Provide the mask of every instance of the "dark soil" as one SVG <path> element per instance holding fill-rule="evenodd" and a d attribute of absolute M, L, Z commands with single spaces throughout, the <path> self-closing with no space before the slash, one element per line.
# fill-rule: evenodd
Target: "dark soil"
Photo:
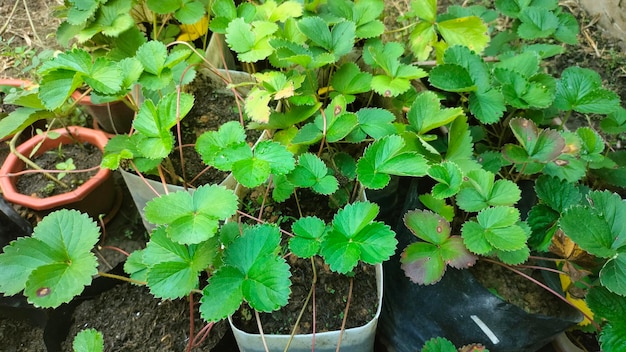
<path fill-rule="evenodd" d="M 325 266 L 320 258 L 315 258 L 315 265 L 318 279 L 315 289 L 315 307 L 311 298 L 298 326 L 297 333 L 306 334 L 313 332 L 313 317 L 315 317 L 315 333 L 337 330 L 341 328 L 347 302 L 350 298 L 350 304 L 345 327 L 350 328 L 364 325 L 376 315 L 378 297 L 377 293 L 375 271 L 373 266 L 360 264 L 356 267 L 351 297 L 349 295 L 350 277 L 332 272 Z M 264 333 L 279 334 L 291 334 L 293 327 L 310 291 L 313 277 L 311 260 L 297 259 L 291 255 L 288 259 L 291 266 L 292 293 L 288 304 L 276 312 L 260 314 Z M 257 323 L 252 310 L 244 305 L 233 317 L 234 324 L 245 332 L 258 333 Z"/>
<path fill-rule="evenodd" d="M 332 272 L 318 256 L 315 262 L 317 281 L 315 289 L 315 309 L 311 300 L 308 304 L 299 324 L 298 333 L 313 333 L 313 319 L 315 315 L 315 332 L 321 332 L 340 329 L 349 294 L 350 277 Z M 276 312 L 260 314 L 264 333 L 283 334 L 290 334 L 304 304 L 311 288 L 313 277 L 311 260 L 288 256 L 287 260 L 291 267 L 292 292 L 288 304 Z M 290 232 L 293 221 L 301 216 L 316 216 L 330 223 L 337 210 L 328 206 L 329 198 L 306 189 L 297 190 L 298 200 L 293 196 L 282 203 L 274 203 L 270 197 L 266 200 L 261 219 L 278 225 L 285 231 Z M 376 312 L 378 299 L 377 295 L 375 270 L 373 266 L 361 264 L 356 266 L 346 328 L 356 327 L 364 325 L 373 318 Z M 252 310 L 244 305 L 233 317 L 235 324 L 244 331 L 258 333 L 257 323 Z M 259 187 L 243 198 L 244 210 L 256 217 L 266 192 L 264 187 Z M 242 218 L 242 221 L 252 224 L 256 222 L 248 218 Z"/>
<path fill-rule="evenodd" d="M 202 185 L 220 183 L 229 173 L 207 167 L 195 149 L 196 140 L 203 132 L 216 130 L 223 124 L 230 121 L 238 121 L 240 118 L 235 98 L 233 95 L 217 91 L 206 77 L 199 75 L 189 86 L 190 93 L 194 95 L 194 106 L 181 123 L 181 128 L 183 151 L 184 174 L 183 175 L 179 148 L 169 156 L 178 175 L 187 182 L 189 186 L 197 187 Z M 248 131 L 248 139 L 251 146 L 261 136 L 261 131 Z M 173 133 L 178 136 L 176 128 Z"/>
<path fill-rule="evenodd" d="M 19 177 L 16 183 L 16 187 L 20 193 L 43 198 L 68 192 L 75 189 L 81 185 L 92 176 L 96 174 L 98 169 L 86 172 L 67 172 L 65 176 L 60 180 L 70 187 L 65 189 L 44 176 L 42 172 L 28 173 Z M 92 144 L 80 144 L 73 144 L 63 145 L 61 150 L 51 150 L 31 159 L 35 163 L 45 170 L 51 170 L 58 171 L 56 164 L 72 159 L 77 171 L 93 168 L 99 165 L 102 157 L 102 152 Z M 56 177 L 58 173 L 51 174 Z"/>
<path fill-rule="evenodd" d="M 509 270 L 500 265 L 496 265 L 485 261 L 480 260 L 474 266 L 469 269 L 480 283 L 499 297 L 531 314 L 539 314 L 547 316 L 559 316 L 560 309 L 562 305 L 562 302 L 543 288 L 524 277 Z M 539 270 L 533 270 L 522 268 L 515 268 L 540 281 L 544 281 Z"/>
<path fill-rule="evenodd" d="M 87 328 L 94 328 L 104 333 L 105 351 L 186 351 L 188 343 L 190 327 L 189 316 L 189 302 L 184 299 L 162 301 L 154 298 L 147 288 L 128 284 L 121 284 L 93 299 L 82 303 L 76 308 L 68 337 L 64 344 L 63 351 L 70 351 L 73 338 L 80 331 Z M 194 351 L 209 350 L 218 343 L 227 330 L 226 321 L 214 325 L 207 338 Z M 195 303 L 196 310 L 194 314 L 195 334 L 204 326 L 197 310 L 198 302 Z"/>
<path fill-rule="evenodd" d="M 35 327 L 25 320 L 17 319 L 14 317 L 0 317 L 0 338 L 2 351 L 9 352 L 46 352 L 47 350 L 43 340 L 44 329 L 40 327 Z"/>

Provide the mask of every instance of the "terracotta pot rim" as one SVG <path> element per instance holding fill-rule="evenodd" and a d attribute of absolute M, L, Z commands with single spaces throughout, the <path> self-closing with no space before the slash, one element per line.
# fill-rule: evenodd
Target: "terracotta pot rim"
<path fill-rule="evenodd" d="M 38 198 L 19 193 L 16 187 L 16 178 L 7 175 L 22 171 L 24 166 L 22 161 L 18 159 L 15 155 L 11 153 L 7 157 L 0 171 L 0 187 L 6 200 L 38 211 L 45 210 L 61 206 L 81 200 L 87 196 L 90 192 L 108 179 L 111 175 L 111 170 L 102 167 L 98 172 L 83 184 L 74 190 L 61 194 L 45 198 Z M 79 140 L 90 143 L 102 150 L 108 141 L 108 137 L 104 132 L 77 126 L 70 126 L 68 128 L 73 136 Z M 28 156 L 36 145 L 43 140 L 46 134 L 35 136 L 17 147 L 18 152 Z M 66 129 L 63 128 L 52 131 L 61 135 L 60 138 L 67 137 L 68 133 Z M 43 146 L 38 150 L 36 156 L 50 149 Z"/>

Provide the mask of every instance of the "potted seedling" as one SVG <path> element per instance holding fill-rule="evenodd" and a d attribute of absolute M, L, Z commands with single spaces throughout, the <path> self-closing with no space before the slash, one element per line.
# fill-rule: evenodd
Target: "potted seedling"
<path fill-rule="evenodd" d="M 97 217 L 102 214 L 115 214 L 111 210 L 116 203 L 116 196 L 109 170 L 100 169 L 95 176 L 81 185 L 70 186 L 50 173 L 58 170 L 45 171 L 30 159 L 55 150 L 61 145 L 89 143 L 101 152 L 108 139 L 105 133 L 71 126 L 73 120 L 77 114 L 74 103 L 70 102 L 69 97 L 82 82 L 89 81 L 101 91 L 110 92 L 120 90 L 122 79 L 117 74 L 121 72 L 112 63 L 99 60 L 93 61 L 88 53 L 77 50 L 60 55 L 43 63 L 38 72 L 41 77 L 41 84 L 30 89 L 17 91 L 7 96 L 7 100 L 18 108 L 0 121 L 1 134 L 3 138 L 13 134 L 10 144 L 11 153 L 4 162 L 2 170 L 2 186 L 6 198 L 11 201 L 39 211 L 48 211 L 63 206 L 72 207 L 71 203 L 83 201 L 92 216 Z M 15 186 L 25 164 L 43 174 L 51 181 L 62 187 L 61 194 L 43 199 L 21 194 L 16 190 Z M 16 145 L 21 132 L 35 122 L 41 120 L 47 120 L 50 126 L 56 124 L 64 127 L 63 129 L 39 134 L 21 145 Z M 84 199 L 94 190 L 93 189 L 109 188 L 94 199 L 103 199 L 99 203 Z M 102 194 L 109 196 L 101 198 Z"/>
<path fill-rule="evenodd" d="M 550 37 L 565 43 L 574 43 L 577 26 L 572 16 L 561 11 L 555 3 L 516 5 L 496 1 L 496 10 L 514 21 L 513 29 L 496 35 L 486 52 L 495 57 L 488 59 L 481 55 L 482 48 L 455 45 L 445 34 L 452 19 L 464 13 L 486 14 L 485 9 L 451 7 L 445 15 L 437 16 L 434 2 L 419 1 L 413 4 L 416 15 L 420 20 L 413 31 L 413 51 L 424 60 L 434 46 L 438 56 L 428 78 L 434 92 L 420 92 L 407 113 L 411 132 L 424 148 L 429 163 L 428 178 L 419 181 L 423 188 L 411 198 L 400 232 L 408 235 L 401 243 L 405 248 L 399 258 L 404 272 L 414 283 L 427 286 L 422 288 L 390 283 L 389 292 L 411 292 L 418 297 L 434 297 L 438 288 L 457 291 L 455 283 L 469 280 L 455 270 L 471 267 L 477 261 L 489 261 L 510 269 L 510 275 L 517 275 L 526 268 L 559 272 L 586 288 L 592 307 L 605 314 L 608 306 L 619 307 L 625 293 L 619 286 L 621 234 L 619 222 L 611 215 L 620 212 L 623 202 L 619 195 L 608 192 L 611 174 L 623 167 L 618 159 L 605 153 L 605 143 L 599 132 L 589 124 L 569 129 L 568 119 L 573 113 L 607 115 L 605 126 L 615 126 L 621 110 L 618 95 L 603 88 L 598 73 L 579 67 L 566 68 L 557 79 L 541 69 L 542 61 L 564 49 L 550 44 L 525 44 L 524 40 Z M 558 333 L 557 323 L 519 339 L 521 346 L 506 337 L 509 330 L 521 331 L 518 323 L 511 322 L 512 329 L 505 327 L 504 306 L 481 315 L 477 308 L 483 304 L 474 299 L 471 306 L 460 307 L 449 314 L 468 322 L 459 327 L 446 321 L 434 322 L 441 312 L 427 309 L 414 315 L 429 322 L 432 328 L 415 321 L 423 332 L 392 332 L 394 324 L 384 334 L 398 346 L 407 346 L 437 335 L 444 336 L 459 344 L 471 342 L 479 334 L 484 337 L 484 344 L 492 349 L 525 350 L 539 347 Z M 444 131 L 434 131 L 423 122 L 435 118 L 442 95 L 446 105 L 461 109 L 461 114 L 446 122 Z M 615 315 L 609 314 L 611 323 L 600 335 L 605 350 L 617 350 L 614 324 L 621 324 Z M 589 252 L 599 260 L 585 263 L 569 257 L 573 249 Z M 414 326 L 402 312 L 405 308 L 393 303 L 398 298 L 389 298 L 390 306 L 402 323 Z M 548 286 L 521 272 L 566 302 L 559 285 Z M 555 21 L 541 30 L 535 26 L 538 13 Z M 597 295 L 608 295 L 606 306 L 598 306 Z M 598 226 L 590 238 L 587 224 L 595 221 Z M 442 31 L 443 42 L 437 42 L 436 30 Z M 562 253 L 563 244 L 571 249 Z M 569 323 L 580 320 L 572 316 Z"/>

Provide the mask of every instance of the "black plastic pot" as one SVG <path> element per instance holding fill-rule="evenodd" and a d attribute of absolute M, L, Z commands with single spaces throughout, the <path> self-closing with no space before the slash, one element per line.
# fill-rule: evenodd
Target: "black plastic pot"
<path fill-rule="evenodd" d="M 399 256 L 406 246 L 418 239 L 404 226 L 401 215 L 395 227 L 399 243 L 396 255 L 384 264 L 384 297 L 378 335 L 383 345 L 394 352 L 416 351 L 429 339 L 435 337 L 445 337 L 458 346 L 473 343 L 481 343 L 493 352 L 529 352 L 536 351 L 564 330 L 580 321 L 582 317 L 579 312 L 564 303 L 559 316 L 551 317 L 527 313 L 521 309 L 498 298 L 480 284 L 468 270 L 448 269 L 441 282 L 430 286 L 422 286 L 412 283 L 405 275 L 400 266 Z M 407 189 L 399 189 L 400 194 L 406 192 L 407 196 L 402 214 L 409 210 L 423 207 L 417 198 L 418 193 L 428 192 L 429 188 L 420 190 L 415 179 Z"/>

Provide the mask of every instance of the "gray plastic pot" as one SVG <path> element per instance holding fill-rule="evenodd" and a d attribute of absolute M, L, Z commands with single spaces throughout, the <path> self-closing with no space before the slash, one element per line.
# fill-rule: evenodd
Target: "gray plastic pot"
<path fill-rule="evenodd" d="M 378 299 L 378 306 L 374 318 L 364 325 L 359 327 L 351 328 L 345 330 L 341 339 L 341 344 L 340 351 L 345 352 L 372 352 L 374 349 L 374 342 L 378 320 L 381 312 L 383 289 L 383 276 L 382 264 L 375 265 L 376 271 L 376 275 Z M 315 352 L 334 352 L 339 342 L 340 331 L 330 331 L 313 334 L 305 334 L 295 335 L 289 347 L 288 351 L 293 352 L 310 352 L 312 349 L 312 342 L 315 337 Z M 260 334 L 255 334 L 247 333 L 241 330 L 234 325 L 230 316 L 229 322 L 239 348 L 241 352 L 263 352 L 265 351 Z M 276 335 L 266 334 L 264 337 L 270 352 L 280 352 L 284 351 L 291 335 Z"/>

